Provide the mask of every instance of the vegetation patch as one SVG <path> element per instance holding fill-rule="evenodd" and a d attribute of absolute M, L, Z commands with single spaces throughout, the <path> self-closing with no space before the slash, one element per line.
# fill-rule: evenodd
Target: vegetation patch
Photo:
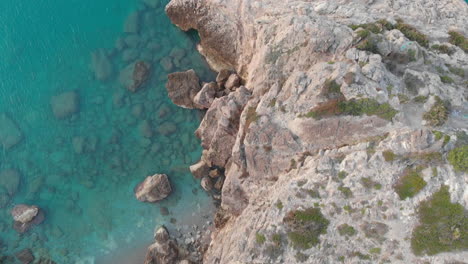
<path fill-rule="evenodd" d="M 454 82 L 454 80 L 450 77 L 446 75 L 441 75 L 440 78 L 443 83 L 450 84 Z"/>
<path fill-rule="evenodd" d="M 370 254 L 377 255 L 381 253 L 381 248 L 375 247 L 377 248 L 371 248 L 369 251 Z"/>
<path fill-rule="evenodd" d="M 349 236 L 354 236 L 357 232 L 353 227 L 347 224 L 343 224 L 339 226 L 338 227 L 338 231 L 341 236 L 346 236 L 351 237 Z"/>
<path fill-rule="evenodd" d="M 385 161 L 389 162 L 393 162 L 397 156 L 398 155 L 395 155 L 392 151 L 388 150 L 383 152 L 382 151 L 383 158 L 384 156 Z"/>
<path fill-rule="evenodd" d="M 431 46 L 432 49 L 437 51 L 437 52 L 446 54 L 450 55 L 454 53 L 454 52 L 455 51 L 446 45 L 441 44 L 443 45 L 441 45 L 435 44 Z"/>
<path fill-rule="evenodd" d="M 256 235 L 256 242 L 259 244 L 264 244 L 266 240 L 265 236 L 262 234 L 257 232 Z"/>
<path fill-rule="evenodd" d="M 434 255 L 443 252 L 449 252 L 468 249 L 468 211 L 463 206 L 458 203 L 451 203 L 449 190 L 447 186 L 442 186 L 440 190 L 434 194 L 429 200 L 421 202 L 418 211 L 420 224 L 413 231 L 411 241 L 411 248 L 416 255 Z"/>
<path fill-rule="evenodd" d="M 383 186 L 379 183 L 373 180 L 369 177 L 364 177 L 362 178 L 361 179 L 361 184 L 367 189 L 372 189 L 380 190 L 382 187 Z"/>
<path fill-rule="evenodd" d="M 280 201 L 277 201 L 276 205 L 275 203 L 276 207 L 280 210 L 283 209 L 283 205 L 282 201 L 278 200 Z"/>
<path fill-rule="evenodd" d="M 449 70 L 450 72 L 463 78 L 465 77 L 465 70 L 461 68 L 449 66 Z"/>
<path fill-rule="evenodd" d="M 320 240 L 319 239 L 319 235 L 327 233 L 327 228 L 329 224 L 329 220 L 324 217 L 319 208 L 310 208 L 303 210 L 297 210 L 291 211 L 284 217 L 283 221 L 287 226 L 290 231 L 286 234 L 294 247 L 300 249 L 308 249 L 318 244 Z"/>
<path fill-rule="evenodd" d="M 403 104 L 408 103 L 410 100 L 408 96 L 404 94 L 399 94 L 397 95 L 400 103 Z"/>
<path fill-rule="evenodd" d="M 357 257 L 362 260 L 370 260 L 371 258 L 371 256 L 366 254 L 361 253 L 361 252 L 356 251 L 352 253 L 351 256 L 353 257 Z"/>
<path fill-rule="evenodd" d="M 348 174 L 344 171 L 340 171 L 338 174 L 338 178 L 341 179 L 345 179 L 346 178 Z"/>
<path fill-rule="evenodd" d="M 277 102 L 276 98 L 274 98 L 269 102 L 268 107 L 274 107 L 276 104 L 276 100 Z"/>
<path fill-rule="evenodd" d="M 436 101 L 429 111 L 425 113 L 424 112 L 423 119 L 427 121 L 428 125 L 433 126 L 440 126 L 444 124 L 448 117 L 448 112 L 449 112 L 447 104 L 440 99 L 439 97 L 435 97 Z"/>
<path fill-rule="evenodd" d="M 463 51 L 468 52 L 468 40 L 465 36 L 458 32 L 454 31 L 449 31 L 449 41 L 450 43 L 459 47 L 463 50 Z"/>
<path fill-rule="evenodd" d="M 372 53 L 378 53 L 378 50 L 376 42 L 377 42 L 375 38 L 371 37 L 368 37 L 359 43 L 356 47 L 357 49 L 371 52 Z"/>
<path fill-rule="evenodd" d="M 468 145 L 465 145 L 461 146 L 451 150 L 448 155 L 447 158 L 449 162 L 454 168 L 457 171 L 468 173 Z"/>
<path fill-rule="evenodd" d="M 414 98 L 413 97 L 413 102 L 418 103 L 425 103 L 427 101 L 428 97 L 426 96 L 418 96 Z"/>
<path fill-rule="evenodd" d="M 396 23 L 395 28 L 399 30 L 410 40 L 418 42 L 420 45 L 427 48 L 429 45 L 429 41 L 426 35 L 425 35 L 412 26 L 404 23 L 402 20 L 397 20 L 397 25 Z"/>
<path fill-rule="evenodd" d="M 245 124 L 246 128 L 249 128 L 251 123 L 256 122 L 260 117 L 257 113 L 255 107 L 249 107 L 247 110 L 246 122 Z"/>
<path fill-rule="evenodd" d="M 420 174 L 420 167 L 415 169 L 406 169 L 404 173 L 397 182 L 394 186 L 395 191 L 399 196 L 401 200 L 408 198 L 414 197 L 417 193 L 425 187 L 427 183 L 423 179 Z"/>
<path fill-rule="evenodd" d="M 327 80 L 326 80 L 323 86 L 321 91 L 321 95 L 326 97 L 327 98 L 331 99 L 334 98 L 342 97 L 343 95 L 340 90 L 341 86 L 335 80 L 331 80 L 329 79 Z"/>
<path fill-rule="evenodd" d="M 344 196 L 344 197 L 348 198 L 352 198 L 353 196 L 353 194 L 350 188 L 349 187 L 339 186 L 338 189 Z"/>

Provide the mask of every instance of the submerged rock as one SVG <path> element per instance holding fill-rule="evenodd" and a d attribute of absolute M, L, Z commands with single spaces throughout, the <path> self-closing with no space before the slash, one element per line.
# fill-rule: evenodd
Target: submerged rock
<path fill-rule="evenodd" d="M 179 72 L 173 73 L 168 75 L 168 82 L 166 83 L 166 87 L 169 96 L 173 103 L 184 108 L 188 108 L 193 109 L 198 107 L 193 100 L 196 95 L 201 89 L 199 79 L 194 70 L 189 70 L 185 72 Z"/>
<path fill-rule="evenodd" d="M 31 250 L 29 249 L 25 249 L 15 254 L 16 258 L 22 263 L 24 264 L 28 264 L 33 262 L 35 258 L 34 257 Z"/>
<path fill-rule="evenodd" d="M 123 70 L 121 72 L 119 78 L 120 83 L 131 92 L 137 92 L 150 77 L 151 69 L 151 65 L 148 63 L 143 61 L 139 61 L 129 65 Z"/>
<path fill-rule="evenodd" d="M 67 118 L 71 116 L 79 111 L 79 97 L 78 93 L 74 91 L 69 91 L 71 92 L 65 92 L 58 95 L 52 97 L 50 102 L 54 116 L 58 119 L 63 119 Z"/>
<path fill-rule="evenodd" d="M 17 125 L 4 113 L 0 113 L 0 146 L 7 150 L 10 149 L 19 143 L 20 143 L 23 138 L 23 135 L 21 131 Z"/>
<path fill-rule="evenodd" d="M 137 199 L 143 202 L 156 202 L 165 199 L 172 191 L 172 189 L 168 178 L 166 174 L 156 174 L 152 176 L 149 176 L 141 183 L 135 188 L 135 195 Z"/>
<path fill-rule="evenodd" d="M 100 49 L 92 53 L 91 57 L 91 66 L 94 73 L 96 79 L 101 81 L 105 81 L 106 80 L 111 76 L 113 72 L 113 68 L 111 60 L 109 58 L 106 53 L 104 49 Z"/>
<path fill-rule="evenodd" d="M 124 25 L 124 32 L 127 33 L 138 33 L 139 31 L 139 14 L 136 10 L 135 12 L 131 13 L 127 18 Z"/>
<path fill-rule="evenodd" d="M 17 191 L 20 183 L 21 175 L 19 171 L 15 169 L 5 169 L 0 172 L 0 187 L 4 187 L 6 190 L 9 196 L 14 196 Z"/>

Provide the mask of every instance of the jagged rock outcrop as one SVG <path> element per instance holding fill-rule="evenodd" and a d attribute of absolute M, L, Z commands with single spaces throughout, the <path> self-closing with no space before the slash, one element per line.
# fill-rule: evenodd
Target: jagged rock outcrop
<path fill-rule="evenodd" d="M 468 130 L 466 115 L 468 111 L 466 83 L 468 56 L 462 49 L 448 42 L 450 29 L 466 34 L 468 5 L 462 1 L 325 1 L 172 0 L 165 9 L 173 22 L 183 30 L 197 29 L 201 39 L 199 50 L 214 69 L 220 72 L 217 79 L 218 87 L 234 91 L 221 93 L 212 102 L 196 134 L 202 140 L 203 154 L 201 159 L 209 167 L 224 168 L 221 209 L 215 220 L 217 230 L 205 255 L 204 263 L 337 263 L 345 259 L 351 263 L 388 261 L 393 263 L 442 262 L 464 261 L 467 251 L 460 250 L 432 256 L 416 254 L 411 243 L 412 231 L 420 224 L 417 217 L 419 205 L 443 186 L 448 185 L 451 201 L 467 207 L 468 201 L 467 173 L 456 171 L 446 158 L 451 150 L 467 143 L 464 139 Z M 298 235 L 283 221 L 298 211 L 303 212 L 311 207 L 320 208 L 328 227 L 309 244 L 297 247 L 294 240 Z M 398 192 L 403 176 L 415 172 L 426 184 L 413 196 L 402 199 Z M 451 51 L 446 53 L 434 48 L 433 44 L 442 45 Z M 204 186 L 208 187 L 212 180 L 203 174 Z M 353 236 L 360 243 L 349 243 L 349 236 Z M 236 80 L 234 72 L 243 80 Z M 461 239 L 457 234 L 450 239 Z"/>
<path fill-rule="evenodd" d="M 166 85 L 166 90 L 167 88 L 169 98 L 171 99 L 173 103 L 179 106 L 186 108 L 197 108 L 193 101 L 194 98 L 201 88 L 199 79 L 194 70 L 189 70 L 185 72 L 179 72 L 173 73 L 168 75 L 168 81 Z"/>
<path fill-rule="evenodd" d="M 135 195 L 137 199 L 143 202 L 156 202 L 165 199 L 172 191 L 172 190 L 167 174 L 156 174 L 152 176 L 149 176 L 142 182 L 135 187 Z"/>
<path fill-rule="evenodd" d="M 144 264 L 173 264 L 178 262 L 179 258 L 179 249 L 176 241 L 171 238 L 166 228 L 163 226 L 156 230 L 154 235 L 155 243 L 151 245 L 148 249 L 147 253 Z"/>

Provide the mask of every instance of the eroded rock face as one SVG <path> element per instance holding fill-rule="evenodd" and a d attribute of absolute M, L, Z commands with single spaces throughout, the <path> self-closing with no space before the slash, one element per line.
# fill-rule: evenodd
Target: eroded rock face
<path fill-rule="evenodd" d="M 196 105 L 207 109 L 210 108 L 213 101 L 216 96 L 216 94 L 219 89 L 218 85 L 214 82 L 210 82 L 203 85 L 203 86 L 193 99 L 194 104 L 196 104 Z"/>
<path fill-rule="evenodd" d="M 52 97 L 50 102 L 54 116 L 58 119 L 63 119 L 68 118 L 75 114 L 79 111 L 79 97 L 78 93 L 74 91 L 66 92 L 57 95 Z"/>
<path fill-rule="evenodd" d="M 9 118 L 5 113 L 0 113 L 0 143 L 1 147 L 7 150 L 11 149 L 13 147 L 22 141 L 23 137 L 23 135 L 21 131 L 14 121 Z"/>
<path fill-rule="evenodd" d="M 156 174 L 152 176 L 149 176 L 141 183 L 135 188 L 135 195 L 137 199 L 143 202 L 156 202 L 161 200 L 167 197 L 172 191 L 172 189 L 167 175 L 163 174 Z"/>
<path fill-rule="evenodd" d="M 421 162 L 413 160 L 416 156 L 431 153 L 447 153 L 455 144 L 456 131 L 467 132 L 466 119 L 460 114 L 468 111 L 462 77 L 451 73 L 447 66 L 465 68 L 468 63 L 467 54 L 447 42 L 447 31 L 454 29 L 468 35 L 466 30 L 468 6 L 462 1 L 369 1 L 361 0 L 344 2 L 316 1 L 172 0 L 166 9 L 171 20 L 183 30 L 197 29 L 201 38 L 199 50 L 206 57 L 211 67 L 219 71 L 216 81 L 222 92 L 217 92 L 196 134 L 202 141 L 203 150 L 202 160 L 207 166 L 224 168 L 225 177 L 218 177 L 213 187 L 222 191 L 221 209 L 215 221 L 217 229 L 204 258 L 205 263 L 249 263 L 253 261 L 252 252 L 256 252 L 255 260 L 264 263 L 297 263 L 294 248 L 290 246 L 282 218 L 293 210 L 304 209 L 315 203 L 323 204 L 322 213 L 335 228 L 346 223 L 358 231 L 353 245 L 334 228 L 320 238 L 322 244 L 332 244 L 332 248 L 314 247 L 307 249 L 308 263 L 337 263 L 336 256 L 344 256 L 352 262 L 363 261 L 349 252 L 368 252 L 378 240 L 382 251 L 375 261 L 405 262 L 423 262 L 428 258 L 412 255 L 406 231 L 418 224 L 417 215 L 419 202 L 426 199 L 444 183 L 450 186 L 452 200 L 468 206 L 467 177 L 461 177 L 443 160 L 426 164 L 422 174 L 428 185 L 416 196 L 404 202 L 400 201 L 393 187 L 410 163 L 415 166 Z M 428 36 L 431 43 L 445 45 L 454 51 L 452 55 L 435 52 L 411 40 L 397 29 L 385 28 L 379 33 L 369 33 L 377 40 L 376 47 L 362 49 L 362 32 L 350 29 L 349 24 L 362 24 L 384 19 L 394 23 L 398 16 Z M 451 136 L 446 143 L 435 136 L 422 120 L 423 113 L 430 108 L 429 102 L 414 102 L 435 95 L 451 102 L 455 110 L 447 122 L 438 129 Z M 277 251 L 265 250 L 276 245 L 267 241 L 263 251 L 259 249 L 256 237 L 260 233 L 268 237 L 279 233 L 281 244 Z M 455 252 L 431 257 L 435 262 L 465 261 L 463 254 Z M 402 160 L 389 162 L 384 157 L 384 151 L 395 152 Z M 364 113 L 360 110 L 370 105 L 367 100 L 372 100 L 383 107 Z M 454 80 L 450 83 L 443 83 L 438 75 L 441 69 Z M 340 113 L 345 102 L 351 106 L 350 112 Z M 203 174 L 205 188 L 214 181 Z M 393 109 L 397 112 L 393 115 L 386 115 Z"/>
<path fill-rule="evenodd" d="M 168 81 L 166 84 L 166 90 L 167 88 L 169 98 L 171 99 L 173 103 L 184 108 L 188 108 L 192 109 L 194 108 L 198 108 L 193 101 L 195 97 L 201 88 L 199 79 L 194 70 L 189 70 L 185 72 L 179 72 L 173 73 L 168 75 Z"/>

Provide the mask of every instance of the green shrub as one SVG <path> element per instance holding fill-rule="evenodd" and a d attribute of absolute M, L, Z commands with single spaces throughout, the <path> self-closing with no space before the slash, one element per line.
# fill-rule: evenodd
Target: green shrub
<path fill-rule="evenodd" d="M 436 97 L 436 101 L 429 111 L 425 113 L 424 112 L 423 119 L 427 121 L 428 125 L 433 126 L 440 126 L 444 124 L 448 117 L 448 108 L 444 102 L 438 97 Z"/>
<path fill-rule="evenodd" d="M 450 84 L 454 82 L 454 80 L 450 77 L 446 75 L 441 75 L 440 78 L 440 80 L 444 83 Z"/>
<path fill-rule="evenodd" d="M 450 151 L 447 157 L 447 158 L 449 162 L 454 168 L 457 171 L 468 173 L 468 145 L 463 145 L 465 146 L 458 147 Z"/>
<path fill-rule="evenodd" d="M 420 169 L 407 169 L 395 185 L 394 188 L 400 199 L 402 200 L 413 197 L 421 190 L 426 186 L 426 183 L 420 174 Z"/>
<path fill-rule="evenodd" d="M 276 206 L 279 210 L 283 209 L 283 205 L 282 201 L 279 201 L 275 204 Z"/>
<path fill-rule="evenodd" d="M 349 187 L 339 186 L 338 189 L 346 198 L 349 198 L 353 197 L 353 194 L 350 188 Z"/>
<path fill-rule="evenodd" d="M 379 104 L 376 100 L 367 98 L 364 99 L 352 100 L 340 102 L 338 106 L 340 112 L 344 115 L 350 115 L 359 116 L 365 114 L 370 115 L 375 115 L 383 119 L 390 120 L 396 115 L 397 111 L 391 107 L 388 103 Z"/>
<path fill-rule="evenodd" d="M 348 174 L 344 171 L 340 171 L 338 174 L 338 178 L 341 179 L 347 178 L 346 177 Z"/>
<path fill-rule="evenodd" d="M 446 45 L 441 45 L 435 44 L 431 46 L 431 48 L 441 53 L 442 53 L 450 55 L 454 53 L 454 50 L 449 47 Z"/>
<path fill-rule="evenodd" d="M 353 252 L 351 256 L 356 257 L 357 257 L 362 260 L 370 260 L 371 258 L 372 257 L 366 254 L 361 253 L 361 252 L 356 251 L 354 252 Z"/>
<path fill-rule="evenodd" d="M 465 70 L 462 68 L 455 67 L 449 66 L 449 70 L 450 72 L 463 78 L 465 77 Z"/>
<path fill-rule="evenodd" d="M 376 40 L 374 38 L 370 37 L 366 39 L 365 39 L 359 43 L 356 47 L 357 49 L 371 52 L 372 53 L 378 53 L 378 49 L 376 44 Z"/>
<path fill-rule="evenodd" d="M 249 128 L 250 124 L 257 121 L 260 117 L 257 113 L 255 107 L 250 107 L 247 109 L 247 113 L 245 127 L 248 128 Z"/>
<path fill-rule="evenodd" d="M 466 52 L 468 52 L 468 39 L 460 33 L 454 31 L 450 31 L 449 34 L 449 41 L 450 43 L 459 47 Z"/>
<path fill-rule="evenodd" d="M 409 49 L 407 53 L 409 60 L 410 61 L 416 61 L 416 51 L 412 49 Z"/>
<path fill-rule="evenodd" d="M 413 97 L 413 101 L 416 103 L 425 103 L 427 101 L 428 97 L 426 96 L 418 96 L 414 98 Z"/>
<path fill-rule="evenodd" d="M 415 28 L 414 27 L 404 23 L 403 22 L 402 20 L 397 20 L 396 29 L 400 30 L 409 40 L 415 41 L 419 43 L 422 46 L 427 48 L 429 43 L 427 36 L 420 32 Z"/>
<path fill-rule="evenodd" d="M 369 251 L 370 254 L 380 254 L 381 252 L 381 248 L 375 247 L 377 248 L 371 248 Z"/>
<path fill-rule="evenodd" d="M 392 30 L 394 29 L 394 25 L 388 21 L 384 19 L 381 19 L 376 22 L 378 23 L 384 27 L 384 28 L 388 30 Z"/>
<path fill-rule="evenodd" d="M 259 244 L 264 244 L 266 240 L 265 236 L 262 234 L 257 232 L 256 235 L 256 242 Z"/>
<path fill-rule="evenodd" d="M 269 102 L 268 107 L 274 107 L 276 104 L 276 100 L 277 102 L 276 98 L 274 98 Z"/>
<path fill-rule="evenodd" d="M 362 184 L 364 188 L 369 189 L 373 188 L 378 190 L 381 189 L 382 185 L 377 182 L 373 180 L 369 177 L 364 177 L 362 178 L 361 179 L 361 184 Z"/>
<path fill-rule="evenodd" d="M 349 25 L 350 28 L 354 30 L 359 29 L 357 28 L 362 28 L 371 32 L 375 34 L 377 34 L 381 32 L 382 30 L 381 26 L 378 25 L 380 24 L 374 23 L 365 23 L 367 24 L 362 24 L 354 25 L 356 24 Z"/>
<path fill-rule="evenodd" d="M 353 236 L 357 233 L 355 229 L 351 226 L 347 224 L 343 224 L 339 226 L 338 227 L 338 231 L 341 236 Z"/>
<path fill-rule="evenodd" d="M 277 233 L 275 234 L 273 234 L 271 240 L 272 238 L 273 243 L 277 246 L 279 246 L 281 243 L 281 234 Z"/>
<path fill-rule="evenodd" d="M 370 32 L 368 30 L 364 29 L 360 30 L 357 33 L 358 36 L 363 39 L 368 37 L 370 34 Z"/>
<path fill-rule="evenodd" d="M 434 255 L 443 252 L 449 252 L 461 250 L 468 250 L 468 211 L 461 205 L 457 203 L 451 203 L 449 190 L 447 186 L 442 186 L 440 190 L 434 194 L 429 200 L 421 202 L 418 210 L 419 220 L 419 224 L 413 231 L 411 241 L 411 248 L 416 255 Z"/>
<path fill-rule="evenodd" d="M 406 103 L 410 101 L 408 100 L 410 100 L 408 96 L 404 94 L 399 94 L 397 95 L 399 100 L 401 104 L 405 104 Z"/>
<path fill-rule="evenodd" d="M 313 247 L 319 243 L 319 235 L 327 233 L 327 228 L 329 224 L 329 220 L 324 217 L 321 212 L 319 208 L 310 208 L 303 210 L 297 210 L 291 211 L 284 217 L 283 221 L 286 225 L 289 231 L 287 235 L 293 246 L 293 247 L 301 249 L 307 249 Z"/>
<path fill-rule="evenodd" d="M 388 150 L 386 152 L 385 150 L 382 154 L 385 160 L 385 161 L 389 162 L 393 162 L 395 160 L 396 156 L 392 151 Z"/>

